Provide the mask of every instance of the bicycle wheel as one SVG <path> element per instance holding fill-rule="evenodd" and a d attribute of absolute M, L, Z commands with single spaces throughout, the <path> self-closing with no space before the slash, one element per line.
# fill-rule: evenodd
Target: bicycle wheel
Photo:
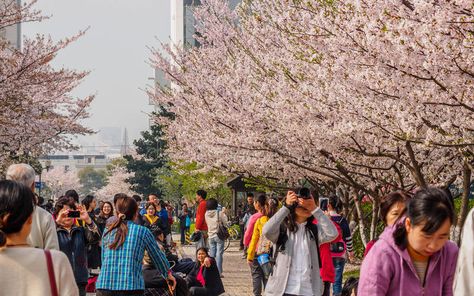
<path fill-rule="evenodd" d="M 229 230 L 230 240 L 237 240 L 239 239 L 239 235 L 237 231 L 233 228 L 230 228 Z"/>
<path fill-rule="evenodd" d="M 225 251 L 229 248 L 230 244 L 230 242 L 231 242 L 229 238 L 225 240 L 224 243 L 224 251 Z"/>

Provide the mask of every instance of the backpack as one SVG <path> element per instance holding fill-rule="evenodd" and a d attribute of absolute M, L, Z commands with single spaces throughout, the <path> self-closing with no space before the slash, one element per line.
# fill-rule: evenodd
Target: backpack
<path fill-rule="evenodd" d="M 336 227 L 337 231 L 338 231 L 338 235 L 336 239 L 330 243 L 330 248 L 331 256 L 334 257 L 343 257 L 346 251 L 346 244 L 343 238 L 343 233 L 340 224 L 343 218 L 342 216 L 338 221 L 333 220 L 331 216 L 331 219 Z"/>
<path fill-rule="evenodd" d="M 219 220 L 220 213 L 221 212 L 217 211 L 217 224 L 218 222 L 217 229 L 217 234 L 218 238 L 225 241 L 226 240 L 230 237 L 230 235 L 228 231 L 228 229 L 220 219 Z"/>
<path fill-rule="evenodd" d="M 277 257 L 279 252 L 285 251 L 285 245 L 288 239 L 287 228 L 283 222 L 280 226 L 280 232 L 278 237 L 277 242 L 272 250 L 272 257 L 269 262 L 271 266 L 270 274 L 272 274 L 274 265 L 275 265 Z M 315 240 L 319 266 L 319 268 L 322 268 L 322 264 L 319 247 L 318 229 L 316 224 L 314 224 L 314 217 L 310 217 L 307 222 L 306 227 L 306 231 L 308 231 L 310 235 L 310 239 Z"/>

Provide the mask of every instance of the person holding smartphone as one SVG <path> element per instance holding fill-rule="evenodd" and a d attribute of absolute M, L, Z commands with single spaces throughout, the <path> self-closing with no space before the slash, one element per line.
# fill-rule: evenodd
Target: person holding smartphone
<path fill-rule="evenodd" d="M 269 278 L 265 290 L 265 295 L 271 296 L 276 295 L 321 295 L 323 291 L 323 284 L 320 275 L 319 245 L 331 241 L 337 237 L 338 233 L 336 227 L 332 222 L 316 204 L 308 188 L 302 188 L 296 191 L 288 191 L 283 207 L 263 226 L 262 234 L 276 245 L 276 260 L 272 274 Z M 317 219 L 318 223 L 314 225 L 314 219 Z"/>
<path fill-rule="evenodd" d="M 73 198 L 63 197 L 58 200 L 55 206 L 55 212 L 57 228 L 57 232 L 60 250 L 67 255 L 70 263 L 73 268 L 75 280 L 78 287 L 80 296 L 86 295 L 86 287 L 88 279 L 88 270 L 87 245 L 100 242 L 100 234 L 97 226 L 92 220 L 84 206 L 77 206 Z M 85 226 L 84 227 L 76 225 L 76 219 L 83 221 Z"/>

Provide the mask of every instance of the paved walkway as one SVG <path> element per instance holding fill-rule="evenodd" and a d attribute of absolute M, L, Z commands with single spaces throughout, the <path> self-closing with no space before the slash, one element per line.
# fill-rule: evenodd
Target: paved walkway
<path fill-rule="evenodd" d="M 239 249 L 239 241 L 232 241 L 230 246 L 224 253 L 223 272 L 224 278 L 222 278 L 226 293 L 222 296 L 248 296 L 253 295 L 250 271 L 245 259 L 241 259 L 243 253 Z M 195 259 L 195 245 L 178 247 L 183 256 Z"/>

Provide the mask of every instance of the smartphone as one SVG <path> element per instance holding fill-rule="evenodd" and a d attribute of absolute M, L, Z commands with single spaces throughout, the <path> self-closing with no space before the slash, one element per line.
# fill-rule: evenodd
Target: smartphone
<path fill-rule="evenodd" d="M 80 216 L 80 211 L 69 211 L 68 213 L 68 217 L 71 218 L 79 218 Z"/>
<path fill-rule="evenodd" d="M 320 207 L 322 211 L 327 211 L 328 209 L 328 205 L 329 199 L 327 198 L 319 198 L 319 207 Z"/>

